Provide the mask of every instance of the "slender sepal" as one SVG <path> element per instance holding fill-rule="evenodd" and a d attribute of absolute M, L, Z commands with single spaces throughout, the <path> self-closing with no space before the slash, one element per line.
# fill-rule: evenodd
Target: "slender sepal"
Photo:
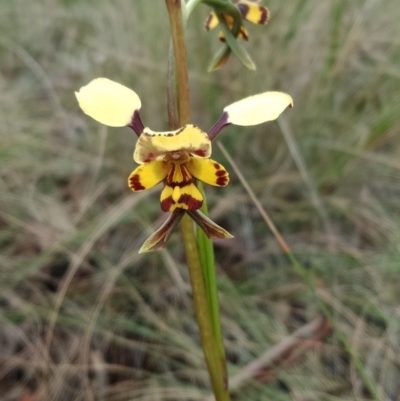
<path fill-rule="evenodd" d="M 228 239 L 234 237 L 230 233 L 215 223 L 209 218 L 203 214 L 200 210 L 191 210 L 187 212 L 190 216 L 196 223 L 206 234 L 210 239 L 219 239 L 224 238 Z"/>
<path fill-rule="evenodd" d="M 175 209 L 161 227 L 148 238 L 142 246 L 139 251 L 139 253 L 144 253 L 148 252 L 157 251 L 164 249 L 174 229 L 180 222 L 185 212 L 183 209 Z"/>

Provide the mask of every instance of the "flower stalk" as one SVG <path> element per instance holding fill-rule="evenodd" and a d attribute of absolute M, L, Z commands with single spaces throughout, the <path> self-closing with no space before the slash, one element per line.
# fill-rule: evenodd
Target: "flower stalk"
<path fill-rule="evenodd" d="M 181 229 L 192 288 L 196 317 L 198 323 L 203 350 L 215 397 L 217 401 L 230 401 L 226 368 L 226 362 L 220 327 L 218 305 L 216 298 L 217 293 L 215 275 L 215 268 L 212 251 L 212 244 L 206 243 L 210 240 L 201 234 L 196 238 L 193 221 L 186 213 L 182 218 Z M 168 107 L 171 129 L 190 123 L 190 104 L 187 63 L 182 5 L 180 0 L 165 0 L 170 20 L 174 57 L 169 57 Z"/>

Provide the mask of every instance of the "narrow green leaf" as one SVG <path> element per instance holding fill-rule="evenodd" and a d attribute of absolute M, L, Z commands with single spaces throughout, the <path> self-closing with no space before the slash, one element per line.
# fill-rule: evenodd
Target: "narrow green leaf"
<path fill-rule="evenodd" d="M 236 38 L 230 30 L 226 22 L 223 18 L 219 18 L 220 22 L 219 26 L 222 30 L 224 34 L 227 44 L 231 50 L 235 55 L 242 63 L 246 67 L 251 70 L 256 70 L 256 66 L 247 52 L 238 42 Z"/>

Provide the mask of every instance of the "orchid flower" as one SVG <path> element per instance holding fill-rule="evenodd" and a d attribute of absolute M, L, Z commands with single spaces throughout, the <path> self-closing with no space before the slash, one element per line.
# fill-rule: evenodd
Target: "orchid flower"
<path fill-rule="evenodd" d="M 267 24 L 269 17 L 269 12 L 267 8 L 259 4 L 259 1 L 255 0 L 240 0 L 233 4 L 239 9 L 239 10 L 243 20 L 249 21 L 254 24 L 263 25 Z M 234 25 L 234 19 L 232 15 L 226 14 L 222 14 L 218 17 L 216 13 L 213 10 L 206 19 L 205 28 L 208 32 L 209 31 L 215 28 L 219 25 L 219 17 L 220 18 L 223 17 L 227 24 L 229 29 L 232 30 Z M 242 24 L 237 38 L 248 40 L 248 32 L 246 28 Z M 219 38 L 222 42 L 226 41 L 224 33 L 221 30 L 219 33 Z"/>
<path fill-rule="evenodd" d="M 199 211 L 203 203 L 203 197 L 196 184 L 198 180 L 210 185 L 223 187 L 229 183 L 229 174 L 223 166 L 210 158 L 212 150 L 212 140 L 228 125 L 250 126 L 277 119 L 287 106 L 292 106 L 293 102 L 289 95 L 279 92 L 267 92 L 249 97 L 225 107 L 221 117 L 208 133 L 189 123 L 175 131 L 156 132 L 143 125 L 139 112 L 141 105 L 140 99 L 134 91 L 120 84 L 105 78 L 97 78 L 75 93 L 80 106 L 83 112 L 102 124 L 113 127 L 127 126 L 133 129 L 139 137 L 132 157 L 139 166 L 128 177 L 128 186 L 135 192 L 146 190 L 162 182 L 164 186 L 160 198 L 161 210 L 172 213 L 162 227 L 150 236 L 143 245 L 139 252 L 146 252 L 164 248 L 173 230 L 185 213 L 189 214 L 209 238 L 232 238 L 230 234 Z"/>

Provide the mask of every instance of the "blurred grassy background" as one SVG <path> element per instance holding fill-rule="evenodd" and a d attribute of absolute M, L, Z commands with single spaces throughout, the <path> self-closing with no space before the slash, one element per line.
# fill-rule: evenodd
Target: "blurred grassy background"
<path fill-rule="evenodd" d="M 194 319 L 180 236 L 175 232 L 165 252 L 138 256 L 137 251 L 145 238 L 165 219 L 158 204 L 159 190 L 132 195 L 125 182 L 134 165 L 132 155 L 136 136 L 128 129 L 106 129 L 79 111 L 73 92 L 97 76 L 105 76 L 131 87 L 142 97 L 142 120 L 154 130 L 167 130 L 166 95 L 166 65 L 169 41 L 168 21 L 164 1 L 114 0 L 0 0 L 0 400 L 50 401 L 200 400 L 211 392 Z M 205 70 L 219 45 L 215 32 L 207 34 L 202 30 L 208 7 L 200 6 L 190 20 L 188 38 L 193 122 L 206 130 L 216 121 L 225 105 L 246 96 L 266 90 L 283 90 L 293 95 L 295 107 L 287 111 L 279 121 L 252 128 L 229 127 L 219 138 L 311 277 L 318 295 L 334 313 L 335 322 L 364 366 L 381 400 L 400 400 L 400 200 L 400 8 L 397 0 L 268 0 L 272 18 L 267 27 L 248 26 L 251 38 L 247 48 L 259 68 L 254 72 L 246 71 L 233 56 L 225 69 L 209 74 Z M 214 146 L 214 157 L 231 171 L 231 184 L 225 189 L 207 188 L 212 218 L 236 236 L 234 240 L 215 243 L 224 334 L 231 376 L 300 327 L 321 314 L 315 297 L 287 260 L 218 146 Z M 259 378 L 236 391 L 235 400 L 312 401 L 365 400 L 371 398 L 334 332 L 301 345 L 298 356 L 261 373 Z"/>

